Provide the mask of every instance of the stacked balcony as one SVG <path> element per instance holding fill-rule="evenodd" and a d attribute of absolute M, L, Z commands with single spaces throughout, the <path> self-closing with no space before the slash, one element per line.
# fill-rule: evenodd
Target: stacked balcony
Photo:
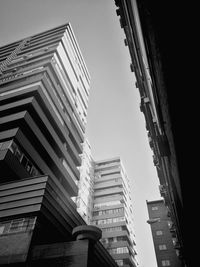
<path fill-rule="evenodd" d="M 93 220 L 93 224 L 101 228 L 102 232 L 102 237 L 101 242 L 109 252 L 115 260 L 119 266 L 136 266 L 137 264 L 135 257 L 135 251 L 133 247 L 135 243 L 132 232 L 133 232 L 132 225 L 130 225 L 131 218 L 130 207 L 128 204 L 129 195 L 129 191 L 127 189 L 128 180 L 122 165 L 120 158 L 115 158 L 113 159 L 96 162 L 95 167 L 94 196 Z"/>
<path fill-rule="evenodd" d="M 88 266 L 95 261 L 95 266 L 116 266 L 114 261 L 101 245 L 95 235 L 96 229 L 92 229 L 96 241 L 91 244 L 90 240 L 77 242 L 73 232 L 76 226 L 82 225 L 85 232 L 85 222 L 77 212 L 75 204 L 70 197 L 77 196 L 78 189 L 77 185 L 80 175 L 78 168 L 81 164 L 82 143 L 84 139 L 89 91 L 90 77 L 76 41 L 70 24 L 66 24 L 53 29 L 24 39 L 0 48 L 0 187 L 0 265 L 11 264 L 23 266 L 49 266 L 57 261 L 62 267 L 68 262 L 74 266 Z M 81 259 L 75 257 L 79 252 L 80 247 L 84 250 L 85 264 L 80 263 Z M 96 256 L 94 260 L 87 258 L 89 247 Z M 48 249 L 53 259 L 49 260 Z M 54 253 L 57 246 L 59 253 Z M 67 247 L 68 254 L 65 253 Z"/>

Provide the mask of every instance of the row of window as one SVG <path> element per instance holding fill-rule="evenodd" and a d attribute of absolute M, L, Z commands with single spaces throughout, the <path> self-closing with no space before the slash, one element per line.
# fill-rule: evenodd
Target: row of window
<path fill-rule="evenodd" d="M 103 166 L 108 165 L 114 163 L 115 164 L 119 164 L 120 162 L 120 160 L 118 159 L 116 160 L 112 160 L 104 162 L 97 163 L 96 165 L 99 166 Z"/>
<path fill-rule="evenodd" d="M 109 232 L 122 231 L 123 230 L 121 226 L 117 226 L 115 227 L 103 228 L 102 231 L 105 232 Z"/>
<path fill-rule="evenodd" d="M 0 150 L 9 149 L 14 155 L 18 160 L 24 167 L 28 173 L 32 176 L 36 176 L 40 174 L 39 171 L 34 165 L 31 160 L 26 157 L 19 147 L 13 140 L 11 140 L 1 143 L 0 144 Z"/>
<path fill-rule="evenodd" d="M 105 238 L 101 239 L 101 242 L 104 244 L 115 243 L 121 241 L 127 241 L 127 237 L 125 236 L 119 236 L 115 237 Z"/>
<path fill-rule="evenodd" d="M 171 265 L 169 260 L 162 260 L 161 262 L 162 266 L 170 266 Z"/>
<path fill-rule="evenodd" d="M 126 220 L 125 217 L 117 217 L 113 218 L 109 218 L 105 219 L 95 220 L 93 222 L 94 225 L 98 225 L 105 224 L 114 223 L 124 221 Z"/>
<path fill-rule="evenodd" d="M 47 91 L 43 86 L 42 89 L 47 98 L 58 118 L 64 127 L 64 125 L 67 127 L 64 123 L 64 122 L 59 113 L 58 112 L 57 108 L 56 107 L 52 101 L 50 97 L 48 92 Z M 9 91 L 9 93 L 15 92 L 15 90 L 11 90 L 13 91 Z M 72 128 L 74 129 L 75 126 L 71 123 Z M 52 90 L 54 93 L 55 95 L 55 91 L 53 87 Z M 18 89 L 17 90 L 17 91 L 22 90 L 22 88 Z M 2 95 L 7 94 L 7 92 L 3 93 L 2 94 Z M 72 136 L 69 138 L 73 139 L 72 141 L 74 140 Z M 72 143 L 76 146 L 75 142 Z M 25 89 L 24 87 L 23 89 Z"/>
<path fill-rule="evenodd" d="M 130 265 L 130 264 L 129 260 L 125 258 L 126 259 L 122 259 L 116 260 L 115 261 L 118 265 L 118 266 L 134 266 L 132 264 Z M 135 262 L 134 258 L 133 261 Z M 135 265 L 136 267 L 136 264 Z"/>
<path fill-rule="evenodd" d="M 107 174 L 101 174 L 101 177 L 104 177 L 112 175 L 116 175 L 116 174 L 120 175 L 120 171 L 114 171 L 116 172 L 111 172 Z"/>
<path fill-rule="evenodd" d="M 107 176 L 107 175 L 109 176 L 113 174 L 120 174 L 119 167 L 111 166 L 106 167 L 98 168 L 98 163 L 96 166 L 96 171 L 97 177 L 95 178 L 101 178 L 102 174 L 102 172 L 109 171 L 111 172 L 107 173 L 104 173 L 103 176 Z"/>
<path fill-rule="evenodd" d="M 124 192 L 118 192 L 120 193 L 115 193 L 111 195 L 111 194 L 106 196 L 108 198 L 117 198 L 124 197 L 125 199 L 125 195 Z M 98 199 L 100 202 L 101 198 L 103 200 L 105 198 L 105 195 L 100 195 L 102 196 L 95 196 L 94 199 Z"/>
<path fill-rule="evenodd" d="M 129 253 L 128 247 L 117 247 L 119 248 L 114 248 L 108 249 L 109 253 L 112 254 L 118 254 Z"/>
<path fill-rule="evenodd" d="M 71 104 L 69 102 L 66 96 L 66 94 L 62 88 L 62 86 L 58 85 L 60 90 L 62 91 L 62 102 L 60 96 L 55 89 L 50 79 L 47 75 L 45 75 L 52 90 L 63 112 L 70 123 L 71 127 L 78 133 L 76 127 L 70 117 L 70 115 L 66 108 L 64 107 L 63 102 L 64 102 L 66 106 L 70 107 L 70 112 L 79 127 L 80 130 L 83 131 L 79 122 L 74 114 L 74 113 L 72 110 Z M 53 102 L 49 94 L 45 88 L 43 86 L 42 89 L 44 93 L 56 114 L 58 118 L 62 125 L 69 129 L 68 127 L 61 116 L 59 111 L 58 109 Z M 68 84 L 64 86 L 69 89 L 70 85 Z"/>
<path fill-rule="evenodd" d="M 98 185 L 103 183 L 103 184 L 111 182 L 116 182 L 114 183 L 121 182 L 122 182 L 123 185 L 123 183 L 122 178 L 111 178 L 111 179 L 104 181 L 106 180 L 97 180 L 96 179 L 95 184 L 99 184 Z"/>
<path fill-rule="evenodd" d="M 97 209 L 101 209 L 99 208 L 105 207 L 117 205 L 123 203 L 119 200 L 114 200 L 116 201 L 110 201 L 99 203 L 94 204 L 94 208 Z"/>
<path fill-rule="evenodd" d="M 85 121 L 85 119 L 83 113 L 84 107 L 80 104 L 82 104 L 80 100 L 79 99 L 77 103 L 77 100 L 76 93 L 74 89 L 76 85 L 72 81 L 70 78 L 71 83 L 70 81 L 69 83 L 69 77 L 67 77 L 65 72 L 57 56 L 58 55 L 54 55 L 54 61 L 53 61 L 58 72 L 59 77 L 60 79 L 63 83 L 65 87 L 69 90 L 71 98 L 75 105 L 77 105 L 77 108 L 80 107 L 79 112 L 80 110 L 79 115 L 82 122 L 83 124 Z M 59 51 L 60 53 L 63 51 Z M 63 56 L 64 58 L 64 54 L 63 52 Z M 63 62 L 62 62 L 62 63 L 66 64 Z"/>
<path fill-rule="evenodd" d="M 43 86 L 42 89 L 49 102 L 53 109 L 56 115 L 63 126 L 66 124 L 64 122 L 60 115 L 59 111 L 58 111 L 50 97 L 49 94 Z M 79 126 L 79 130 L 80 128 L 82 132 L 82 130 L 81 127 L 74 114 L 73 112 L 72 114 L 73 116 Z M 56 95 L 57 97 L 57 93 L 54 88 L 54 87 L 51 86 L 52 90 L 55 96 Z M 16 90 L 13 90 L 8 92 L 2 93 L 2 95 L 6 95 L 6 94 L 14 92 Z M 71 119 L 70 121 L 72 128 L 76 130 L 76 128 L 72 122 Z M 19 76 L 25 74 L 23 73 L 18 73 L 20 74 L 16 74 L 15 76 Z M 65 112 L 64 112 L 66 116 L 68 119 L 69 121 L 69 115 Z M 65 96 L 66 95 L 62 94 L 65 101 L 65 102 L 67 101 Z M 50 80 L 46 74 L 46 79 L 47 77 L 49 83 Z M 57 101 L 60 103 L 61 105 L 61 101 Z M 17 89 L 17 91 L 22 89 L 20 88 L 21 89 Z M 55 98 L 58 100 L 58 97 Z M 67 129 L 69 128 L 66 125 Z M 11 77 L 10 75 L 8 78 Z"/>
<path fill-rule="evenodd" d="M 123 231 L 127 231 L 128 234 L 130 234 L 128 229 L 127 226 L 128 225 L 122 225 L 124 226 L 120 226 L 108 227 L 100 229 L 103 231 L 101 232 L 110 232 Z"/>
<path fill-rule="evenodd" d="M 124 208 L 117 208 L 115 209 L 104 210 L 98 211 L 93 212 L 93 216 L 97 216 L 109 214 L 114 214 L 119 213 L 124 211 Z"/>
<path fill-rule="evenodd" d="M 0 235 L 2 235 L 7 234 L 20 232 L 25 231 L 29 231 L 33 229 L 35 225 L 36 221 L 36 217 L 31 217 L 29 218 L 22 218 L 9 221 L 5 221 L 0 223 Z"/>
<path fill-rule="evenodd" d="M 102 188 L 98 189 L 95 189 L 95 193 L 104 193 L 105 195 L 106 192 L 111 193 L 109 192 L 113 192 L 113 190 L 118 190 L 116 189 L 120 190 L 124 187 L 121 185 L 112 185 L 112 187 L 103 188 L 102 190 Z"/>
<path fill-rule="evenodd" d="M 89 84 L 89 78 L 87 70 L 85 67 L 84 63 L 78 55 L 76 49 L 74 49 L 74 44 L 72 40 L 72 39 L 75 41 L 72 35 L 68 29 L 67 28 L 67 32 L 64 33 L 64 38 L 62 38 L 63 46 L 64 50 L 67 55 L 69 54 L 69 59 L 73 59 L 73 65 L 71 60 L 69 60 L 69 64 L 70 63 L 72 67 L 77 80 L 77 81 L 79 80 L 77 76 L 77 71 L 74 70 L 74 64 L 79 67 L 78 68 L 80 73 L 83 78 L 85 77 Z"/>

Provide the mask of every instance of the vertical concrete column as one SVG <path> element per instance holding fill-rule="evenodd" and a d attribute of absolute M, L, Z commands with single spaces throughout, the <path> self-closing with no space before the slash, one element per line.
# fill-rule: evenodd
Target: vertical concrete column
<path fill-rule="evenodd" d="M 101 238 L 102 234 L 102 230 L 95 226 L 86 225 L 82 225 L 74 228 L 72 232 L 73 237 L 75 237 L 77 241 L 78 240 L 82 240 L 87 239 L 93 242 L 96 242 Z"/>
<path fill-rule="evenodd" d="M 73 237 L 75 237 L 77 242 L 88 242 L 88 246 L 87 263 L 87 267 L 94 266 L 95 266 L 95 258 L 94 254 L 95 246 L 94 246 L 96 242 L 100 239 L 102 235 L 102 230 L 95 226 L 82 225 L 74 228 L 72 232 Z"/>

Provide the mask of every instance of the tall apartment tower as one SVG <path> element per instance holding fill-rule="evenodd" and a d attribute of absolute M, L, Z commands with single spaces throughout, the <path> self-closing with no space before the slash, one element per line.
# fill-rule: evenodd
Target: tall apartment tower
<path fill-rule="evenodd" d="M 94 225 L 98 226 L 102 231 L 102 237 L 101 241 L 115 260 L 119 266 L 129 267 L 133 266 L 137 266 L 135 244 L 134 228 L 132 215 L 133 211 L 130 193 L 130 185 L 122 163 L 119 157 L 101 161 L 99 161 L 94 163 L 94 185 L 93 208 L 93 215 L 92 220 Z"/>
<path fill-rule="evenodd" d="M 183 267 L 182 262 L 179 257 L 179 247 L 177 238 L 175 232 L 176 230 L 170 217 L 169 211 L 165 205 L 164 200 L 160 199 L 160 200 L 151 201 L 147 201 L 147 205 L 149 217 L 148 223 L 150 223 L 153 240 L 158 267 L 168 266 Z"/>
<path fill-rule="evenodd" d="M 95 241 L 99 239 L 101 235 L 96 228 L 89 228 L 89 235 L 87 235 L 88 227 L 76 210 L 76 205 L 70 198 L 78 194 L 78 185 L 80 174 L 78 168 L 81 164 L 82 145 L 84 138 L 89 91 L 90 77 L 70 24 L 63 25 L 19 41 L 0 47 L 0 197 L 0 264 L 19 264 L 19 266 L 67 266 L 89 266 L 87 262 L 92 262 L 93 266 L 116 266 L 115 262 L 98 240 L 95 244 L 88 241 L 93 233 Z M 91 252 L 88 257 L 89 247 Z"/>
<path fill-rule="evenodd" d="M 90 77 L 82 57 L 77 43 L 74 36 L 71 26 L 68 24 L 5 46 L 0 49 L 1 60 L 0 71 L 1 123 L 1 141 L 13 140 L 17 149 L 27 157 L 27 162 L 30 162 L 31 167 L 25 167 L 28 165 L 21 159 L 19 168 L 14 168 L 13 163 L 1 164 L 1 169 L 5 175 L 0 182 L 13 180 L 13 173 L 21 177 L 28 177 L 33 174 L 42 174 L 47 173 L 53 176 L 58 176 L 61 184 L 67 188 L 67 194 L 70 196 L 77 194 L 77 183 L 79 179 L 79 174 L 77 167 L 82 163 L 79 155 L 82 151 L 81 143 L 83 142 L 86 119 L 86 115 Z M 5 152 L 3 163 L 8 157 Z M 2 142 L 2 149 L 6 146 Z"/>

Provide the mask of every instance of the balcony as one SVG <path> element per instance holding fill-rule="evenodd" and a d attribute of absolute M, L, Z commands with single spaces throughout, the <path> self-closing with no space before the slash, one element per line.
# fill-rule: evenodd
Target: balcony
<path fill-rule="evenodd" d="M 114 186 L 107 189 L 103 189 L 97 190 L 94 191 L 94 197 L 102 196 L 101 197 L 108 195 L 108 196 L 118 194 L 123 195 L 124 193 L 124 189 L 121 187 L 114 187 Z"/>

